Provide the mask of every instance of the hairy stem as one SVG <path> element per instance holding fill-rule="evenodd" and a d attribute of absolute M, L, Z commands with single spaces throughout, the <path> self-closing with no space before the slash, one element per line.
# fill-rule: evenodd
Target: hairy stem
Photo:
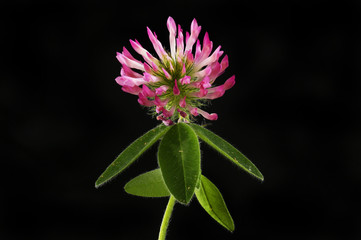
<path fill-rule="evenodd" d="M 168 202 L 164 215 L 162 221 L 159 234 L 158 240 L 165 240 L 167 230 L 169 223 L 170 218 L 176 201 L 174 197 L 171 195 Z"/>

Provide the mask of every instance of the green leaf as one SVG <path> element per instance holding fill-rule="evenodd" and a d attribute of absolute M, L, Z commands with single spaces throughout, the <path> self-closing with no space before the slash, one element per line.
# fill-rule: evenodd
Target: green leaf
<path fill-rule="evenodd" d="M 161 197 L 170 196 L 170 194 L 164 182 L 161 171 L 158 167 L 158 169 L 153 170 L 140 175 L 136 177 L 127 183 L 124 188 L 127 193 L 138 196 L 145 197 Z"/>
<path fill-rule="evenodd" d="M 228 210 L 221 194 L 217 188 L 212 182 L 202 175 L 201 180 L 200 188 L 195 191 L 196 196 L 200 204 L 210 216 L 216 220 L 220 224 L 227 229 L 232 232 L 234 231 L 234 225 L 233 220 Z"/>
<path fill-rule="evenodd" d="M 149 131 L 129 145 L 108 167 L 101 175 L 97 180 L 94 187 L 99 187 L 105 183 L 113 178 L 120 173 L 138 158 L 150 147 L 160 138 L 164 135 L 169 128 L 164 125 L 159 125 Z"/>
<path fill-rule="evenodd" d="M 181 203 L 189 203 L 194 193 L 195 188 L 200 176 L 200 149 L 198 139 L 191 127 L 184 123 L 179 123 L 172 126 L 170 130 L 164 136 L 160 144 L 158 154 L 158 162 L 162 172 L 163 178 L 168 189 L 173 196 Z"/>
<path fill-rule="evenodd" d="M 212 147 L 227 158 L 240 167 L 250 174 L 254 176 L 263 181 L 264 177 L 254 164 L 245 156 L 239 151 L 229 143 L 214 133 L 196 124 L 189 124 L 192 128 L 201 139 Z"/>

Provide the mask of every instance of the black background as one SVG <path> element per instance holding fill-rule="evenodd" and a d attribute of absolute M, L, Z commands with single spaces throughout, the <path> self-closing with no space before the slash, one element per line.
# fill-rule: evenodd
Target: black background
<path fill-rule="evenodd" d="M 109 163 L 132 141 L 157 124 L 137 102 L 136 97 L 123 92 L 113 79 L 119 75 L 120 65 L 114 54 L 124 46 L 131 50 L 128 39 L 136 39 L 154 54 L 146 32 L 146 25 L 151 28 L 167 48 L 168 44 L 167 17 L 172 16 L 187 32 L 194 17 L 202 27 L 201 40 L 206 30 L 215 46 L 221 45 L 231 63 L 225 74 L 218 79 L 219 83 L 236 74 L 236 85 L 221 98 L 214 101 L 206 110 L 219 113 L 219 120 L 212 122 L 209 128 L 231 142 L 253 161 L 266 177 L 262 184 L 202 144 L 202 171 L 221 191 L 235 222 L 236 231 L 230 234 L 209 217 L 194 199 L 188 207 L 176 205 L 168 234 L 169 239 L 329 239 L 361 239 L 360 187 L 361 181 L 361 130 L 359 113 L 361 109 L 360 80 L 361 48 L 361 1 L 332 3 L 328 1 L 243 1 L 235 2 L 183 1 L 149 2 L 135 1 L 56 1 L 52 2 L 24 1 L 13 1 L 7 4 L 1 2 L 1 69 L 0 73 L 1 145 L 0 239 L 156 239 L 167 199 L 146 199 L 127 195 L 122 189 L 125 183 L 135 176 L 156 167 L 156 147 L 151 149 L 114 181 L 99 189 L 94 189 L 94 182 Z"/>

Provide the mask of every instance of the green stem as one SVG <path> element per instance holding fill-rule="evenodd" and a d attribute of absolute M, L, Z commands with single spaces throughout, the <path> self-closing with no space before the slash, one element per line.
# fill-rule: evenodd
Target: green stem
<path fill-rule="evenodd" d="M 168 202 L 164 215 L 162 221 L 159 234 L 158 240 L 165 240 L 167 230 L 169 223 L 170 218 L 176 201 L 174 197 L 171 195 Z"/>

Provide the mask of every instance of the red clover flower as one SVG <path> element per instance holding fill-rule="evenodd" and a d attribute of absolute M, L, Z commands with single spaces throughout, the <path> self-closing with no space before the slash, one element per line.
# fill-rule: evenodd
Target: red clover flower
<path fill-rule="evenodd" d="M 117 58 L 122 65 L 120 75 L 115 79 L 118 84 L 122 86 L 122 91 L 132 94 L 137 95 L 139 104 L 151 108 L 157 116 L 157 119 L 162 121 L 166 125 L 173 125 L 177 119 L 180 122 L 191 122 L 194 116 L 200 115 L 209 120 L 217 120 L 218 116 L 216 113 L 209 113 L 199 108 L 204 104 L 205 100 L 212 100 L 220 97 L 235 84 L 235 77 L 234 75 L 227 80 L 222 85 L 214 86 L 215 81 L 225 70 L 228 66 L 228 57 L 226 54 L 219 63 L 219 60 L 223 53 L 220 46 L 212 52 L 213 44 L 210 40 L 207 32 L 205 33 L 202 46 L 198 38 L 201 28 L 194 19 L 191 24 L 190 34 L 186 31 L 185 42 L 182 27 L 176 24 L 172 17 L 168 17 L 167 26 L 169 32 L 170 52 L 166 51 L 158 39 L 156 34 L 147 27 L 148 35 L 158 57 L 157 59 L 145 49 L 141 45 L 137 40 L 130 40 L 130 44 L 136 52 L 142 56 L 145 62 L 140 61 L 133 57 L 129 51 L 124 47 L 122 53 L 117 52 Z M 194 54 L 192 49 L 196 43 Z"/>

